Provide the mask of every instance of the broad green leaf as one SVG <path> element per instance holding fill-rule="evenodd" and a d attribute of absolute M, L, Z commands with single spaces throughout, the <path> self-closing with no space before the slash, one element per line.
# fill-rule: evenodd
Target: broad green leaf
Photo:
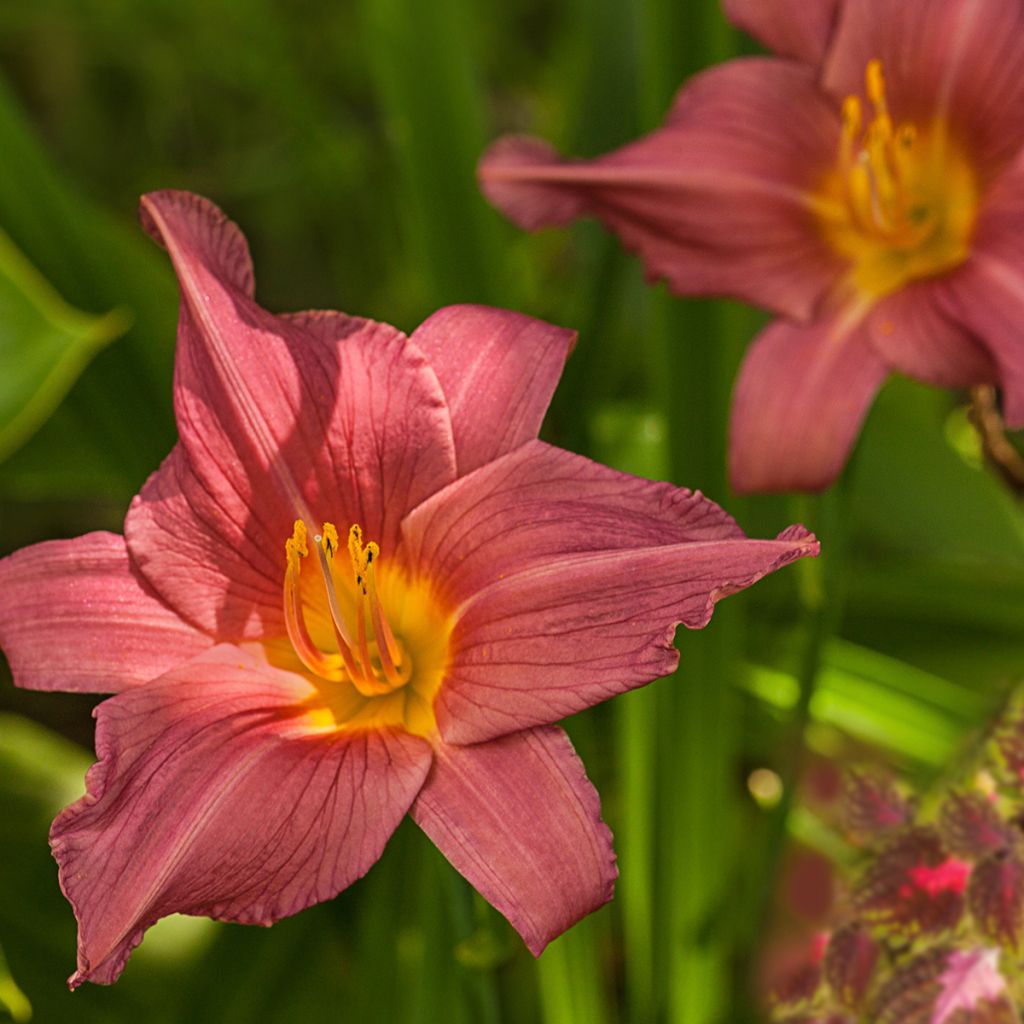
<path fill-rule="evenodd" d="M 88 315 L 69 306 L 14 245 L 5 233 L 0 230 L 0 462 L 23 443 L 55 408 L 96 351 L 126 331 L 130 320 L 125 312 L 116 310 L 103 316 Z"/>

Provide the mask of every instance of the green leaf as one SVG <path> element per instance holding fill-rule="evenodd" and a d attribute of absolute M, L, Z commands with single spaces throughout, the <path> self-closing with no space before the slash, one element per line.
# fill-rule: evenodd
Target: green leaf
<path fill-rule="evenodd" d="M 30 1020 L 32 1016 L 32 1006 L 11 975 L 1 947 L 0 949 L 0 1009 L 6 1012 L 16 1024 L 21 1024 Z"/>
<path fill-rule="evenodd" d="M 31 435 L 59 403 L 96 351 L 128 330 L 129 316 L 117 309 L 103 316 L 93 316 L 69 307 L 4 233 L 0 232 L 0 368 L 0 462 Z"/>

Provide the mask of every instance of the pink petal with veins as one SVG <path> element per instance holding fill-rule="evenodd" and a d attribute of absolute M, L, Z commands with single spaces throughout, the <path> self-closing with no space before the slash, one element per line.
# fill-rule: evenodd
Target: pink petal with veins
<path fill-rule="evenodd" d="M 412 809 L 414 819 L 450 861 L 492 905 L 508 918 L 536 957 L 549 942 L 612 897 L 617 871 L 610 833 L 600 818 L 599 798 L 569 740 L 561 729 L 550 727 L 519 732 L 494 741 L 472 746 L 439 745 L 430 774 Z"/>
<path fill-rule="evenodd" d="M 0 644 L 10 664 L 16 684 L 27 689 L 114 693 L 144 683 L 212 646 L 212 640 L 183 621 L 159 597 L 129 561 L 123 537 L 98 531 L 69 541 L 51 541 L 23 549 L 0 561 Z"/>
<path fill-rule="evenodd" d="M 234 648 L 222 646 L 154 681 L 110 699 L 97 708 L 97 764 L 89 771 L 86 796 L 57 817 L 50 834 L 63 888 L 79 920 L 78 969 L 69 984 L 114 982 L 146 928 L 161 917 L 178 912 L 264 925 L 335 895 L 367 871 L 420 790 L 432 755 L 426 741 L 390 730 L 342 732 L 316 729 L 308 717 L 317 693 L 308 680 L 269 668 Z"/>
<path fill-rule="evenodd" d="M 865 68 L 871 59 L 880 59 L 887 82 L 887 92 L 894 119 L 929 124 L 936 116 L 948 122 L 955 138 L 965 143 L 970 157 L 984 178 L 1012 158 L 1024 143 L 1024 77 L 1019 72 L 1024 63 L 1024 9 L 1019 0 L 853 0 L 843 3 L 825 68 L 824 83 L 838 100 L 851 93 L 863 95 Z"/>
<path fill-rule="evenodd" d="M 801 319 L 812 315 L 822 295 L 838 280 L 843 264 L 821 238 L 811 194 L 834 161 L 839 130 L 838 108 L 817 87 L 813 70 L 787 60 L 748 58 L 729 62 L 698 75 L 681 90 L 663 127 L 628 146 L 592 161 L 563 161 L 541 143 L 524 139 L 500 140 L 483 156 L 478 170 L 482 188 L 491 201 L 517 223 L 528 228 L 564 223 L 583 212 L 597 217 L 642 257 L 651 278 L 664 278 L 676 294 L 729 294 Z"/>
<path fill-rule="evenodd" d="M 759 40 L 767 47 L 780 55 L 795 58 L 815 66 L 820 63 L 832 33 L 840 0 L 740 0 L 723 0 L 722 6 L 729 20 Z"/>
<path fill-rule="evenodd" d="M 576 338 L 575 333 L 517 313 L 488 307 L 464 305 L 444 308 L 431 316 L 412 333 L 411 341 L 424 352 L 440 382 L 451 417 L 460 477 L 536 437 L 567 358 Z"/>
<path fill-rule="evenodd" d="M 805 327 L 779 320 L 760 333 L 745 356 L 734 393 L 730 429 L 730 477 L 737 492 L 820 490 L 832 483 L 843 466 L 875 394 L 890 371 L 868 342 L 862 313 L 847 309 Z"/>

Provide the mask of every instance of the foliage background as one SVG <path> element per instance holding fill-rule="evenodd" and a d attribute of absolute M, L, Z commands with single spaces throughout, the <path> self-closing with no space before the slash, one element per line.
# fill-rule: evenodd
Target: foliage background
<path fill-rule="evenodd" d="M 36 401 L 36 419 L 57 408 L 28 440 L 0 462 L 0 555 L 33 541 L 119 527 L 129 499 L 174 443 L 170 383 L 177 296 L 167 260 L 135 227 L 137 195 L 166 186 L 207 194 L 244 227 L 253 248 L 260 301 L 273 311 L 327 306 L 412 328 L 437 307 L 457 301 L 492 302 L 579 329 L 581 336 L 545 428 L 550 439 L 623 469 L 701 489 L 730 508 L 750 534 L 771 535 L 798 518 L 820 532 L 824 554 L 725 602 L 705 633 L 681 636 L 681 672 L 569 722 L 616 836 L 622 874 L 616 900 L 533 961 L 501 918 L 482 903 L 413 826 L 404 825 L 371 875 L 337 899 L 265 931 L 176 918 L 154 928 L 115 987 L 65 992 L 74 957 L 74 924 L 45 844 L 49 818 L 80 793 L 91 750 L 90 698 L 22 693 L 0 678 L 0 948 L 0 1016 L 49 1022 L 279 1021 L 694 1022 L 756 1020 L 758 964 L 819 921 L 828 898 L 793 847 L 831 851 L 835 837 L 795 794 L 799 768 L 864 757 L 887 759 L 922 785 L 941 775 L 1001 702 L 1017 675 L 1024 622 L 1024 536 L 1018 508 L 983 466 L 959 397 L 894 380 L 879 399 L 845 478 L 821 499 L 735 499 L 724 484 L 726 413 L 735 366 L 761 315 L 721 302 L 683 302 L 645 284 L 639 264 L 593 224 L 526 237 L 489 210 L 474 184 L 474 163 L 489 139 L 507 130 L 535 131 L 576 155 L 595 155 L 655 126 L 686 75 L 752 45 L 728 28 L 713 0 L 485 0 L 357 0 L 329 5 L 305 0 L 10 0 L 0 6 L 0 228 L 67 304 L 93 315 L 119 309 L 132 323 L 125 336 L 102 347 L 116 326 L 72 319 L 49 292 L 29 304 L 17 259 L 0 246 L 0 409 Z M 102 346 L 65 397 L 53 379 L 32 391 L 18 372 L 58 324 L 79 362 Z M 766 767 L 783 782 L 782 800 L 755 796 L 748 779 Z"/>

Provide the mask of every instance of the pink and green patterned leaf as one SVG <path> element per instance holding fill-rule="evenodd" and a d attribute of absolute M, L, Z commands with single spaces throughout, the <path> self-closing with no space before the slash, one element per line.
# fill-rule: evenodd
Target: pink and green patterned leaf
<path fill-rule="evenodd" d="M 1000 816 L 992 800 L 979 792 L 954 792 L 943 802 L 939 815 L 938 826 L 942 841 L 947 850 L 954 855 L 975 860 L 1006 847 L 1013 837 L 1010 828 Z"/>
<path fill-rule="evenodd" d="M 847 830 L 857 839 L 868 841 L 887 834 L 909 823 L 913 808 L 900 792 L 894 780 L 886 773 L 872 769 L 858 769 L 849 771 L 845 779 L 842 803 L 843 822 Z"/>
<path fill-rule="evenodd" d="M 853 922 L 837 930 L 832 936 L 825 953 L 823 966 L 825 978 L 836 998 L 845 1006 L 855 1010 L 862 1004 L 873 975 L 879 952 L 878 946 L 860 923 Z"/>
<path fill-rule="evenodd" d="M 773 1013 L 773 1017 L 785 1020 L 793 1019 L 803 1019 L 819 1001 L 818 997 L 822 991 L 823 973 L 822 967 L 824 954 L 829 937 L 827 931 L 810 936 L 807 942 L 801 943 L 791 950 L 794 955 L 780 971 L 774 973 L 768 987 L 768 1001 Z"/>
<path fill-rule="evenodd" d="M 808 1014 L 804 1014 L 775 1019 L 778 1024 L 856 1024 L 855 1019 L 843 1013 L 827 1011 Z"/>
<path fill-rule="evenodd" d="M 968 908 L 977 926 L 986 937 L 1013 951 L 1019 950 L 1024 926 L 1024 864 L 1016 852 L 996 851 L 976 865 L 972 872 L 967 891 Z"/>
<path fill-rule="evenodd" d="M 853 891 L 854 906 L 866 922 L 892 933 L 912 938 L 922 934 L 934 934 L 953 928 L 961 918 L 970 864 L 946 854 L 937 831 L 929 827 L 913 827 L 893 838 L 870 863 Z"/>
<path fill-rule="evenodd" d="M 1024 715 L 1018 710 L 1006 715 L 993 737 L 993 743 L 1003 767 L 1012 776 L 1015 783 L 1024 780 Z"/>
<path fill-rule="evenodd" d="M 921 954 L 899 969 L 880 990 L 869 1019 L 876 1024 L 1015 1024 L 1018 1020 L 1006 990 L 1006 982 L 1000 971 L 998 950 L 991 948 L 964 950 L 939 947 Z"/>
<path fill-rule="evenodd" d="M 791 1014 L 795 1011 L 802 1011 L 812 1003 L 820 987 L 823 975 L 820 964 L 805 963 L 789 973 L 774 987 L 769 996 L 769 1000 L 775 1011 Z"/>

